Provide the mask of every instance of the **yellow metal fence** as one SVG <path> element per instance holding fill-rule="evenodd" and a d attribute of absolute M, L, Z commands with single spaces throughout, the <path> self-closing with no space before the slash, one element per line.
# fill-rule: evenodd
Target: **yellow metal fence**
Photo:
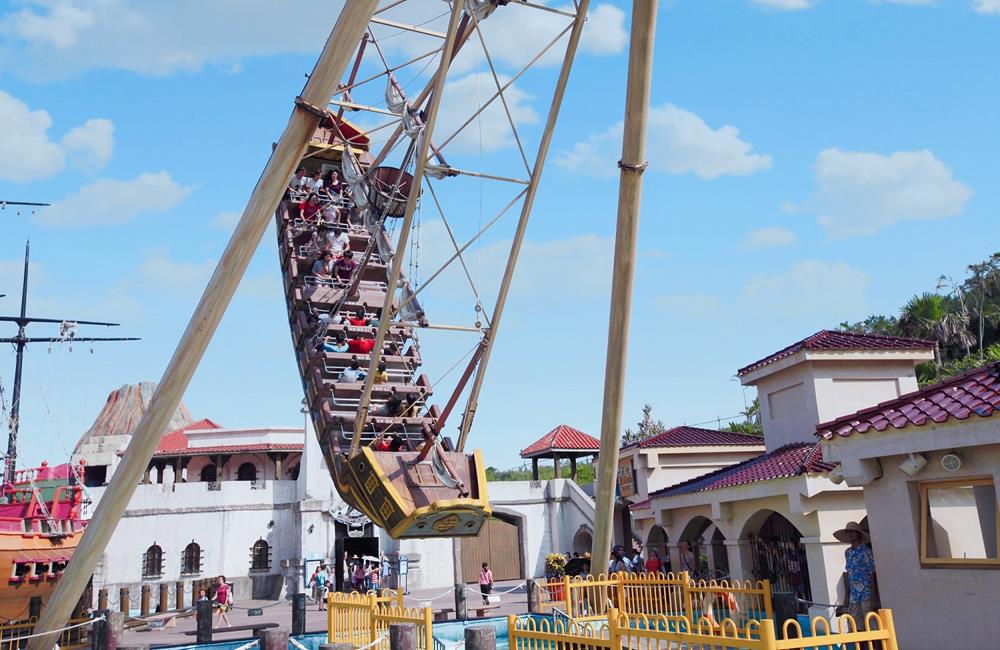
<path fill-rule="evenodd" d="M 381 650 L 389 648 L 388 629 L 391 623 L 414 623 L 417 628 L 417 650 L 433 650 L 432 623 L 432 610 L 428 608 L 407 608 L 402 605 L 402 592 L 385 590 L 379 593 L 353 594 L 331 593 L 328 597 L 328 643 L 350 643 L 357 647 L 364 646 L 377 642 L 375 647 Z"/>
<path fill-rule="evenodd" d="M 626 615 L 613 608 L 608 611 L 607 621 L 600 623 L 508 617 L 509 650 L 578 650 L 585 647 L 589 650 L 672 650 L 679 647 L 689 650 L 793 650 L 845 648 L 860 650 L 898 650 L 891 610 L 884 609 L 867 615 L 863 629 L 857 629 L 851 616 L 837 618 L 838 630 L 834 632 L 829 621 L 819 617 L 813 619 L 809 636 L 804 636 L 796 621 L 788 621 L 778 639 L 772 619 L 754 620 L 741 628 L 736 621 L 725 619 L 718 623 L 703 617 L 692 627 L 685 616 L 645 615 Z"/>
<path fill-rule="evenodd" d="M 692 581 L 686 572 L 662 574 L 634 574 L 618 573 L 580 578 L 567 577 L 542 583 L 542 609 L 558 609 L 577 622 L 604 620 L 612 608 L 633 615 L 661 615 L 671 617 L 683 617 L 692 623 L 704 617 L 710 621 L 732 620 L 744 628 L 749 621 L 773 617 L 773 606 L 769 581 Z"/>
<path fill-rule="evenodd" d="M 34 618 L 26 622 L 0 625 L 0 650 L 19 650 L 27 646 L 28 638 L 33 633 L 36 622 Z M 87 647 L 90 645 L 90 625 L 81 625 L 77 627 L 72 627 L 91 621 L 91 619 L 73 619 L 66 625 L 73 628 L 64 631 L 59 638 L 58 645 L 61 649 L 71 649 Z"/>

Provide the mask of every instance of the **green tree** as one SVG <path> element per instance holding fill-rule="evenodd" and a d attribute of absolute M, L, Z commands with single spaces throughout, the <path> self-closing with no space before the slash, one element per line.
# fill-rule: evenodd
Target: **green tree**
<path fill-rule="evenodd" d="M 763 435 L 763 431 L 760 419 L 760 406 L 759 397 L 755 397 L 752 403 L 743 410 L 741 412 L 745 420 L 731 422 L 725 426 L 722 430 L 732 432 L 759 435 Z"/>
<path fill-rule="evenodd" d="M 976 322 L 976 335 L 980 360 L 983 359 L 986 324 L 996 325 L 1000 316 L 1000 307 L 996 303 L 997 294 L 1000 289 L 1000 253 L 995 253 L 982 263 L 968 265 L 970 275 L 958 289 L 957 293 L 962 297 L 963 304 L 968 304 L 970 315 L 974 317 Z"/>
<path fill-rule="evenodd" d="M 641 421 L 637 424 L 635 432 L 631 428 L 627 428 L 622 436 L 621 442 L 622 446 L 628 445 L 658 434 L 666 430 L 664 423 L 659 420 L 654 420 L 652 416 L 652 406 L 649 404 L 645 404 L 642 410 L 643 416 Z"/>
<path fill-rule="evenodd" d="M 968 314 L 963 313 L 957 307 L 957 302 L 937 293 L 927 292 L 913 296 L 902 309 L 899 319 L 899 327 L 902 334 L 911 337 L 938 341 L 939 347 L 962 347 L 968 352 L 973 340 L 969 327 Z M 941 365 L 940 350 L 937 354 L 937 367 Z"/>

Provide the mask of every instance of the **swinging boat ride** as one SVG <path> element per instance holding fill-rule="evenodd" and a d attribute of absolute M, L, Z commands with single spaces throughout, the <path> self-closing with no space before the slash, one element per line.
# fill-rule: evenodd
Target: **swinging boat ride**
<path fill-rule="evenodd" d="M 555 13 L 553 40 L 515 76 L 520 77 L 568 32 L 571 40 L 561 75 L 557 78 L 549 121 L 539 139 L 534 165 L 528 164 L 525 142 L 509 109 L 512 84 L 495 71 L 486 25 L 496 12 L 554 12 L 544 4 L 458 1 L 438 21 L 450 16 L 444 33 L 395 21 L 391 11 L 375 13 L 361 39 L 349 76 L 334 94 L 328 107 L 317 111 L 321 119 L 275 216 L 283 278 L 293 343 L 308 405 L 325 460 L 340 495 L 395 538 L 475 536 L 491 513 L 482 454 L 466 448 L 476 406 L 545 156 L 587 5 Z M 430 323 L 419 294 L 452 263 L 467 266 L 462 254 L 518 203 L 522 212 L 496 302 L 484 307 L 470 275 L 476 304 L 474 324 L 441 326 Z M 462 247 L 447 226 L 454 254 L 420 286 L 401 270 L 419 203 L 431 197 L 443 223 L 448 194 L 469 189 L 468 180 L 506 185 L 512 200 Z M 501 121 L 520 151 L 523 164 L 508 177 L 484 167 L 472 171 L 453 166 L 450 145 L 466 129 L 488 119 Z M 464 372 L 448 394 L 443 407 L 429 403 L 436 387 L 422 371 L 419 330 L 439 330 L 457 337 L 476 337 Z M 489 61 L 488 101 L 467 106 L 448 106 L 448 114 L 464 110 L 465 124 L 437 124 L 443 105 L 451 99 L 443 82 L 463 46 Z M 434 42 L 425 55 L 394 66 L 384 41 L 401 33 Z M 437 57 L 438 69 L 422 91 L 411 97 L 398 78 L 431 57 Z M 456 440 L 444 434 L 444 425 L 464 395 L 465 403 Z M 345 112 L 389 120 L 367 131 L 344 118 Z M 372 132 L 394 128 L 395 132 L 374 152 Z M 359 82 L 359 70 L 375 68 L 375 72 Z M 402 11 L 408 3 L 390 3 L 389 10 Z M 458 220 L 474 221 L 467 208 Z"/>

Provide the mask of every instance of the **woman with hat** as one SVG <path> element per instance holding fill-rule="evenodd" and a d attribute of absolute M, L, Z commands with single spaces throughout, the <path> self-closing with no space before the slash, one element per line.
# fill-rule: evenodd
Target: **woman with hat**
<path fill-rule="evenodd" d="M 875 565 L 871 548 L 867 544 L 870 540 L 868 533 L 856 522 L 851 521 L 844 528 L 832 533 L 837 540 L 850 545 L 845 551 L 846 569 L 848 584 L 848 612 L 854 620 L 859 630 L 865 629 L 865 616 L 873 610 L 873 601 L 875 585 Z"/>

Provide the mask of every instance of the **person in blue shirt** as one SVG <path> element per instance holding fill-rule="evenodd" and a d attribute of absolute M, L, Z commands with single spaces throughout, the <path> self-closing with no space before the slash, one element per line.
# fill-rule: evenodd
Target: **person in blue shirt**
<path fill-rule="evenodd" d="M 875 567 L 873 553 L 868 543 L 870 538 L 867 532 L 856 522 L 849 522 L 844 528 L 833 533 L 837 540 L 851 545 L 845 550 L 846 570 L 848 585 L 847 591 L 848 601 L 848 612 L 854 620 L 858 630 L 865 630 L 865 618 L 868 613 L 874 611 L 873 605 L 875 586 Z"/>
<path fill-rule="evenodd" d="M 347 352 L 349 348 L 348 342 L 344 333 L 345 332 L 336 332 L 333 338 L 328 336 L 324 338 L 323 349 L 324 352 L 339 353 Z"/>
<path fill-rule="evenodd" d="M 319 569 L 315 572 L 311 581 L 310 587 L 314 586 L 317 594 L 318 610 L 322 611 L 326 609 L 326 604 L 329 587 L 329 576 L 325 564 L 320 564 Z"/>
<path fill-rule="evenodd" d="M 360 363 L 356 356 L 353 356 L 349 367 L 344 369 L 340 374 L 338 378 L 338 382 L 345 383 L 359 383 L 365 381 L 367 375 L 364 371 L 360 370 Z"/>

